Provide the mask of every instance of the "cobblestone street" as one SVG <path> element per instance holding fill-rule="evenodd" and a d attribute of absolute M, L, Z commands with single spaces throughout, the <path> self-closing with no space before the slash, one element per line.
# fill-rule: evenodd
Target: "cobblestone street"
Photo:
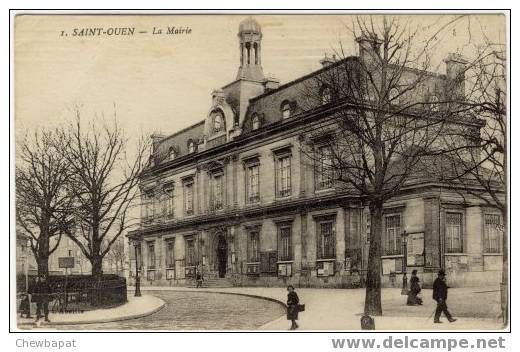
<path fill-rule="evenodd" d="M 235 330 L 240 329 L 253 330 L 285 314 L 284 308 L 277 303 L 261 299 L 243 296 L 216 293 L 161 291 L 146 291 L 146 293 L 159 297 L 166 302 L 166 306 L 156 313 L 146 317 L 110 323 L 75 325 L 63 325 L 58 327 L 61 329 L 124 330 L 140 329 L 167 330 L 214 330 L 230 329 Z"/>

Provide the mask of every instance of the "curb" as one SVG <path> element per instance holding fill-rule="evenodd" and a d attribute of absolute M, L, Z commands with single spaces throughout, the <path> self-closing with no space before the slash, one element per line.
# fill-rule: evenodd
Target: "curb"
<path fill-rule="evenodd" d="M 155 313 L 161 310 L 166 304 L 163 300 L 155 296 L 154 297 L 158 299 L 163 303 L 159 306 L 150 311 L 142 313 L 125 316 L 118 317 L 114 318 L 107 318 L 90 320 L 82 321 L 52 322 L 48 324 L 40 325 L 43 327 L 48 327 L 66 325 L 78 325 L 89 324 L 104 323 L 122 321 L 135 319 L 147 316 Z"/>

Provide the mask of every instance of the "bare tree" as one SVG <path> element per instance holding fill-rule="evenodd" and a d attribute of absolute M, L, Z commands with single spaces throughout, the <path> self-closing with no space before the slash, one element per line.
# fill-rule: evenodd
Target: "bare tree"
<path fill-rule="evenodd" d="M 466 129 L 458 129 L 451 134 L 448 139 L 448 152 L 449 172 L 442 172 L 444 181 L 450 183 L 460 189 L 466 194 L 481 200 L 488 206 L 500 210 L 502 217 L 502 222 L 496 224 L 502 234 L 501 240 L 503 260 L 502 283 L 502 304 L 504 323 L 508 321 L 507 295 L 508 275 L 508 210 L 507 187 L 507 121 L 506 98 L 506 49 L 502 44 L 498 44 L 487 41 L 484 45 L 477 47 L 477 54 L 475 59 L 467 65 L 466 75 L 467 79 L 467 87 L 464 100 L 459 103 L 467 108 L 463 114 L 477 117 L 483 120 L 484 126 L 476 136 L 473 131 Z M 461 145 L 459 140 L 464 140 L 468 143 Z"/>
<path fill-rule="evenodd" d="M 68 160 L 57 149 L 57 135 L 55 131 L 42 130 L 24 138 L 18 148 L 17 153 L 15 181 L 16 187 L 16 220 L 19 227 L 30 236 L 30 246 L 37 262 L 38 275 L 48 275 L 48 261 L 50 256 L 58 247 L 65 228 L 69 226 L 72 220 L 71 213 L 72 196 L 67 189 L 67 184 L 70 180 L 71 176 Z M 57 238 L 54 247 L 50 245 L 50 238 Z"/>
<path fill-rule="evenodd" d="M 314 123 L 307 137 L 307 154 L 337 186 L 361 197 L 370 210 L 370 241 L 366 282 L 365 314 L 382 315 L 381 296 L 381 264 L 383 221 L 383 205 L 414 180 L 428 175 L 426 159 L 437 150 L 437 143 L 448 126 L 449 117 L 460 110 L 461 106 L 454 104 L 453 97 L 460 93 L 460 81 L 449 77 L 441 84 L 436 74 L 431 73 L 429 52 L 436 46 L 434 37 L 457 21 L 459 17 L 454 18 L 447 23 L 437 25 L 437 30 L 430 40 L 419 41 L 417 34 L 421 29 L 414 27 L 403 18 L 385 17 L 358 17 L 349 29 L 355 37 L 360 49 L 359 57 L 346 57 L 341 45 L 328 69 L 323 70 L 303 88 L 308 107 L 329 117 L 321 120 L 318 128 Z"/>
<path fill-rule="evenodd" d="M 119 237 L 124 232 L 133 225 L 130 216 L 130 210 L 136 197 L 139 176 L 147 160 L 146 156 L 148 148 L 142 137 L 135 145 L 135 150 L 132 157 L 126 149 L 129 145 L 121 127 L 117 123 L 115 116 L 113 123 L 100 122 L 95 120 L 89 122 L 88 127 L 83 126 L 80 117 L 80 111 L 76 109 L 76 123 L 61 131 L 63 152 L 69 162 L 72 174 L 70 188 L 75 197 L 76 205 L 76 226 L 69 228 L 67 234 L 78 246 L 91 263 L 93 276 L 100 276 L 102 272 L 102 260 Z"/>

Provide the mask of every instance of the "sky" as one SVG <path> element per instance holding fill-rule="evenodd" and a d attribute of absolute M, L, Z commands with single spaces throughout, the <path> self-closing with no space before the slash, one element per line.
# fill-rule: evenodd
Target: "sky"
<path fill-rule="evenodd" d="M 239 66 L 238 25 L 248 15 L 230 15 L 64 16 L 47 16 L 17 16 L 15 23 L 14 57 L 15 61 L 15 128 L 17 137 L 25 130 L 56 125 L 73 119 L 73 106 L 81 106 L 84 119 L 103 115 L 110 118 L 116 110 L 118 120 L 131 138 L 154 132 L 170 134 L 204 119 L 210 107 L 212 90 L 221 87 L 234 80 Z M 262 65 L 265 73 L 270 73 L 285 83 L 320 68 L 319 61 L 324 55 L 338 49 L 340 41 L 347 55 L 357 55 L 357 48 L 349 31 L 354 17 L 350 15 L 253 15 L 262 27 Z M 506 43 L 505 15 L 468 15 L 447 26 L 437 37 L 437 44 L 432 53 L 432 69 L 443 73 L 442 59 L 450 52 L 458 52 L 471 57 L 474 45 L 480 45 L 486 40 L 496 43 Z M 418 25 L 421 38 L 429 38 L 441 27 L 460 15 L 409 15 L 398 17 L 402 23 L 409 22 L 415 29 Z M 74 28 L 105 28 L 133 27 L 148 33 L 129 36 L 72 36 Z M 166 35 L 152 35 L 153 28 L 165 30 L 169 26 L 191 28 L 191 34 Z"/>

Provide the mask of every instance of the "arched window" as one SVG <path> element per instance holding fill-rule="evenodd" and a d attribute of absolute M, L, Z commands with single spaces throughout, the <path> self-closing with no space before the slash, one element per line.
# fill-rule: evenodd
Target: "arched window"
<path fill-rule="evenodd" d="M 260 119 L 258 115 L 256 114 L 255 113 L 252 117 L 252 129 L 255 130 L 256 130 L 260 128 Z"/>
<path fill-rule="evenodd" d="M 331 91 L 329 87 L 325 86 L 321 89 L 321 101 L 322 105 L 324 105 L 330 103 L 332 99 Z"/>
<path fill-rule="evenodd" d="M 194 153 L 196 150 L 196 146 L 194 140 L 192 140 L 190 139 L 188 143 L 188 152 L 190 153 Z"/>
<path fill-rule="evenodd" d="M 289 118 L 291 115 L 291 107 L 290 103 L 286 101 L 287 102 L 282 103 L 281 109 L 282 113 L 282 118 L 285 119 Z"/>
<path fill-rule="evenodd" d="M 218 113 L 214 116 L 213 123 L 214 132 L 219 132 L 222 130 L 223 124 L 223 118 L 221 113 Z"/>
<path fill-rule="evenodd" d="M 392 88 L 389 92 L 388 100 L 391 105 L 394 105 L 399 104 L 399 93 L 398 89 L 394 88 Z"/>
<path fill-rule="evenodd" d="M 172 160 L 175 159 L 176 155 L 174 147 L 173 146 L 169 148 L 168 153 L 168 160 Z"/>
<path fill-rule="evenodd" d="M 432 112 L 436 112 L 439 111 L 439 98 L 435 95 L 431 97 L 430 102 L 430 107 Z"/>

